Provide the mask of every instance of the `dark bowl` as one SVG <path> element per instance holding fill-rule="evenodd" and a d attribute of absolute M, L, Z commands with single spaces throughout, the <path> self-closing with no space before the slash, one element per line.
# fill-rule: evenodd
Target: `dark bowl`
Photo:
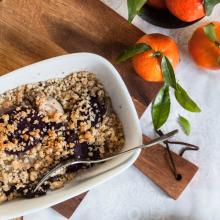
<path fill-rule="evenodd" d="M 167 10 L 162 10 L 156 9 L 146 4 L 145 5 L 142 9 L 140 14 L 139 15 L 141 18 L 154 25 L 165 28 L 172 29 L 181 28 L 189 26 L 195 23 L 201 19 L 191 22 L 184 22 L 177 18 L 173 15 Z"/>

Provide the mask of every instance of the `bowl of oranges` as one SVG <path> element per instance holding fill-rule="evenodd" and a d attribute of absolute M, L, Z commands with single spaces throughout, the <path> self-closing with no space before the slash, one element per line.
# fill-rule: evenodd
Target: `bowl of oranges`
<path fill-rule="evenodd" d="M 128 0 L 128 10 L 130 13 L 130 22 L 133 18 L 132 13 L 138 13 L 141 18 L 154 25 L 162 27 L 171 29 L 176 28 L 180 28 L 185 27 L 191 25 L 200 20 L 206 16 L 211 14 L 212 11 L 216 4 L 220 3 L 220 0 Z M 136 10 L 132 9 L 132 7 L 136 7 Z"/>

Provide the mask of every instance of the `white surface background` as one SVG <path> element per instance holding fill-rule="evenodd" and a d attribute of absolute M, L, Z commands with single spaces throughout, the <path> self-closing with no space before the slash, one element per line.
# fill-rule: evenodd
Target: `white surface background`
<path fill-rule="evenodd" d="M 185 153 L 185 157 L 195 163 L 201 168 L 191 183 L 176 202 L 168 197 L 146 177 L 134 167 L 131 167 L 125 172 L 108 182 L 97 187 L 89 192 L 74 214 L 71 219 L 78 220 L 98 220 L 166 220 L 184 220 L 188 219 L 193 220 L 215 220 L 220 218 L 220 71 L 211 72 L 200 69 L 196 66 L 190 58 L 187 49 L 187 44 L 192 32 L 198 24 L 179 30 L 169 30 L 153 26 L 137 17 L 136 17 L 133 23 L 142 30 L 147 33 L 158 32 L 169 35 L 175 39 L 181 51 L 181 62 L 177 69 L 177 79 L 181 81 L 183 85 L 191 95 L 199 104 L 202 109 L 202 113 L 198 114 L 189 113 L 181 109 L 174 99 L 172 101 L 172 113 L 168 123 L 163 129 L 167 131 L 177 127 L 176 119 L 179 113 L 190 119 L 192 126 L 192 134 L 188 139 L 181 131 L 178 135 L 178 140 L 187 140 L 200 146 L 200 152 Z M 61 216 L 51 209 L 45 209 L 45 210 L 26 216 L 24 220 L 48 220 L 46 219 L 60 220 L 65 218 Z M 107 4 L 123 16 L 127 18 L 126 0 L 102 0 Z M 149 107 L 141 119 L 143 132 L 149 136 L 153 136 Z M 220 21 L 220 4 L 215 10 L 211 17 L 205 19 L 207 20 L 216 20 Z M 173 150 L 178 150 L 178 146 L 173 146 Z"/>

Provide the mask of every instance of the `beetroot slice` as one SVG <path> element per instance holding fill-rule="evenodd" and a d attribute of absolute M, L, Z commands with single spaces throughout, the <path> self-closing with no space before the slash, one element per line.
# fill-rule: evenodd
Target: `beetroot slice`
<path fill-rule="evenodd" d="M 17 128 L 14 132 L 8 133 L 8 138 L 10 142 L 12 142 L 16 139 L 18 142 L 17 146 L 20 147 L 18 148 L 23 147 L 23 149 L 11 150 L 5 149 L 5 152 L 9 154 L 18 155 L 22 153 L 24 153 L 29 150 L 36 146 L 47 134 L 48 130 L 49 129 L 53 128 L 55 130 L 59 130 L 63 125 L 63 123 L 58 123 L 52 122 L 46 123 L 42 120 L 44 116 L 40 114 L 37 110 L 29 107 L 21 107 L 9 111 L 7 113 L 9 116 L 8 124 L 13 124 L 16 119 L 18 116 L 22 111 L 26 112 L 30 111 L 31 112 L 27 114 L 27 117 L 21 118 L 18 120 L 17 124 Z M 34 139 L 26 141 L 21 134 L 25 134 L 29 135 L 32 131 L 36 130 L 37 129 L 41 130 L 40 137 L 31 137 Z M 0 122 L 2 122 L 2 118 L 1 117 Z M 36 121 L 39 123 L 34 123 Z"/>

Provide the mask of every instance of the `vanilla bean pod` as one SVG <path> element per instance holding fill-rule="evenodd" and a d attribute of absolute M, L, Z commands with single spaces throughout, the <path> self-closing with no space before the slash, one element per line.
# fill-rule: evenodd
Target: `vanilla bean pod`
<path fill-rule="evenodd" d="M 164 143 L 166 147 L 168 154 L 171 164 L 172 168 L 172 171 L 174 175 L 176 180 L 180 181 L 182 179 L 182 175 L 177 172 L 176 166 L 172 155 L 170 149 L 169 145 L 165 140 Z M 161 137 L 163 134 L 164 133 L 160 130 L 156 130 L 157 134 L 159 134 Z"/>
<path fill-rule="evenodd" d="M 179 141 L 165 141 L 169 144 L 173 144 L 184 145 L 187 147 L 182 148 L 179 153 L 180 156 L 183 156 L 184 152 L 188 150 L 198 151 L 199 149 L 199 147 L 195 145 L 192 144 Z"/>
<path fill-rule="evenodd" d="M 177 180 L 181 180 L 182 178 L 181 174 L 178 173 L 176 167 L 174 160 L 171 153 L 169 144 L 185 145 L 187 147 L 183 147 L 180 151 L 179 155 L 182 156 L 183 156 L 184 153 L 188 150 L 198 151 L 199 149 L 199 147 L 195 145 L 188 143 L 180 141 L 170 141 L 169 140 L 162 142 L 165 144 L 168 154 L 171 164 L 172 168 L 172 171 L 176 179 Z M 161 136 L 163 135 L 163 132 L 160 130 L 156 130 L 156 133 Z"/>

